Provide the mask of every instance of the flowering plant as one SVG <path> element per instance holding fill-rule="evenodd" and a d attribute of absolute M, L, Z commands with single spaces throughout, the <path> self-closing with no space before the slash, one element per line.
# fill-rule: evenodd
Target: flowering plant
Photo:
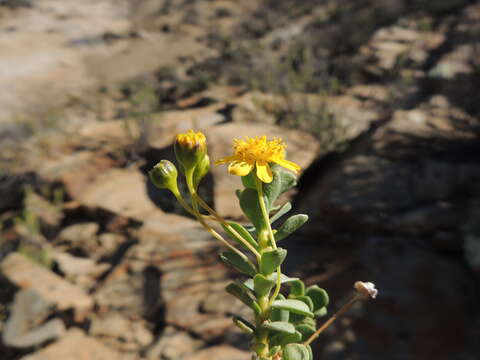
<path fill-rule="evenodd" d="M 302 226 L 308 219 L 308 215 L 300 214 L 290 216 L 275 230 L 272 225 L 291 210 L 291 204 L 276 205 L 280 195 L 296 185 L 296 177 L 292 172 L 296 173 L 301 169 L 298 165 L 285 159 L 285 145 L 281 139 L 267 140 L 266 136 L 234 141 L 234 154 L 216 161 L 216 165 L 229 163 L 228 172 L 241 177 L 244 188 L 237 191 L 240 207 L 253 225 L 246 227 L 236 222 L 225 220 L 198 195 L 197 190 L 202 178 L 207 174 L 210 164 L 205 136 L 201 132 L 191 131 L 177 135 L 174 145 L 176 158 L 186 182 L 190 197 L 190 204 L 182 197 L 177 184 L 178 171 L 174 164 L 167 160 L 160 161 L 149 173 L 151 181 L 158 187 L 170 190 L 182 206 L 199 221 L 205 229 L 229 249 L 219 256 L 227 264 L 248 277 L 247 281 L 230 283 L 225 290 L 247 305 L 253 312 L 253 323 L 235 315 L 233 322 L 243 331 L 252 335 L 253 360 L 313 360 L 310 343 L 357 300 L 376 296 L 376 290 L 371 283 L 356 282 L 355 287 L 356 291 L 351 300 L 318 329 L 316 319 L 326 315 L 329 298 L 327 292 L 317 285 L 308 287 L 299 279 L 282 274 L 281 267 L 288 251 L 276 245 Z M 219 223 L 238 248 L 228 241 L 209 224 L 213 221 Z M 289 287 L 287 296 L 281 293 L 282 284 Z"/>

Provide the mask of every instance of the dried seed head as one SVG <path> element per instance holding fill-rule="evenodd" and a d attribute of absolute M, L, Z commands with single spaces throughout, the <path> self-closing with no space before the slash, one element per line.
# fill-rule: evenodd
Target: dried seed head
<path fill-rule="evenodd" d="M 356 283 L 355 281 L 354 287 L 358 294 L 359 294 L 366 299 L 370 298 L 375 299 L 379 291 L 375 288 L 375 284 L 368 282 L 357 281 Z"/>

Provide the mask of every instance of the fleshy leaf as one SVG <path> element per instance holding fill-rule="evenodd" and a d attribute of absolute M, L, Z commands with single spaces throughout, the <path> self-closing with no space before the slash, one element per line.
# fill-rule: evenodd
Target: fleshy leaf
<path fill-rule="evenodd" d="M 316 328 L 308 324 L 297 324 L 299 325 L 295 325 L 296 330 L 299 331 L 302 335 L 302 341 L 306 341 L 316 330 Z"/>
<path fill-rule="evenodd" d="M 256 189 L 255 171 L 251 171 L 248 175 L 244 176 L 241 177 L 242 184 L 243 184 L 245 188 Z"/>
<path fill-rule="evenodd" d="M 242 284 L 235 283 L 231 283 L 226 286 L 226 291 L 237 298 L 241 301 L 246 305 L 253 309 L 255 313 L 260 314 L 261 310 L 259 305 L 255 301 L 252 293 Z"/>
<path fill-rule="evenodd" d="M 300 332 L 296 331 L 292 334 L 282 333 L 272 336 L 270 341 L 271 345 L 275 346 L 277 345 L 284 346 L 290 343 L 296 343 L 302 340 L 302 335 Z"/>
<path fill-rule="evenodd" d="M 243 190 L 240 196 L 240 205 L 242 210 L 252 223 L 256 229 L 267 229 L 268 227 L 264 220 L 263 216 L 258 200 L 258 194 L 256 190 L 248 188 Z"/>
<path fill-rule="evenodd" d="M 233 320 L 234 324 L 238 327 L 244 332 L 252 334 L 255 330 L 255 329 L 254 325 L 249 322 L 241 317 L 237 316 L 234 316 L 232 320 Z"/>
<path fill-rule="evenodd" d="M 299 278 L 289 277 L 283 274 L 280 275 L 280 280 L 281 284 L 287 284 L 293 281 L 299 280 L 297 279 Z M 244 283 L 244 285 L 252 291 L 254 291 L 254 284 L 253 279 L 247 279 Z M 275 272 L 268 276 L 267 277 L 268 279 L 276 282 L 277 280 L 277 272 Z"/>
<path fill-rule="evenodd" d="M 308 216 L 304 214 L 298 214 L 290 217 L 285 221 L 277 231 L 275 234 L 275 238 L 277 242 L 287 237 L 294 232 L 299 228 L 307 221 L 308 221 Z"/>
<path fill-rule="evenodd" d="M 241 256 L 236 253 L 232 252 L 224 252 L 220 254 L 220 259 L 235 269 L 245 274 L 250 276 L 254 276 L 257 272 L 257 270 L 255 266 L 250 260 L 242 258 Z"/>
<path fill-rule="evenodd" d="M 253 279 L 254 285 L 254 291 L 258 298 L 267 294 L 269 294 L 270 290 L 275 286 L 275 281 L 271 280 L 268 278 L 261 274 L 256 274 Z"/>
<path fill-rule="evenodd" d="M 267 276 L 272 274 L 276 270 L 278 266 L 280 266 L 284 260 L 287 254 L 287 250 L 280 248 L 268 251 L 265 251 L 261 256 L 260 272 Z"/>
<path fill-rule="evenodd" d="M 270 219 L 270 222 L 273 223 L 279 219 L 281 217 L 291 210 L 292 206 L 291 202 L 287 202 L 282 206 L 280 208 Z"/>
<path fill-rule="evenodd" d="M 318 310 L 314 312 L 314 315 L 317 317 L 321 317 L 326 315 L 328 311 L 326 307 L 323 307 Z"/>
<path fill-rule="evenodd" d="M 299 296 L 295 299 L 302 301 L 307 304 L 311 312 L 312 310 L 312 313 L 314 309 L 314 305 L 311 298 L 307 296 Z"/>
<path fill-rule="evenodd" d="M 305 295 L 305 285 L 302 280 L 297 280 L 289 283 L 290 287 L 290 296 L 296 298 L 296 297 Z"/>
<path fill-rule="evenodd" d="M 313 285 L 309 287 L 308 287 L 306 291 L 306 295 L 312 299 L 313 305 L 313 311 L 315 312 L 320 309 L 328 305 L 329 303 L 329 297 L 326 291 L 318 286 L 319 285 Z"/>
<path fill-rule="evenodd" d="M 227 223 L 240 235 L 251 245 L 256 249 L 258 250 L 258 244 L 249 232 L 240 224 L 232 221 L 228 221 Z M 237 238 L 226 226 L 222 225 L 223 229 L 227 232 L 232 239 L 244 247 L 244 248 L 249 250 L 242 242 L 237 239 Z"/>
<path fill-rule="evenodd" d="M 294 334 L 296 330 L 294 325 L 288 322 L 278 321 L 274 321 L 276 322 L 265 322 L 262 326 L 270 330 L 275 331 L 282 332 L 280 333 Z"/>
<path fill-rule="evenodd" d="M 307 304 L 302 301 L 298 300 L 286 299 L 288 300 L 275 300 L 272 304 L 272 308 L 282 309 L 283 310 L 287 310 L 290 312 L 301 315 L 313 317 L 314 315 L 310 310 Z"/>
<path fill-rule="evenodd" d="M 286 345 L 284 349 L 283 348 L 282 360 L 311 360 L 310 353 L 306 346 L 302 344 L 293 343 L 289 343 L 291 344 Z"/>

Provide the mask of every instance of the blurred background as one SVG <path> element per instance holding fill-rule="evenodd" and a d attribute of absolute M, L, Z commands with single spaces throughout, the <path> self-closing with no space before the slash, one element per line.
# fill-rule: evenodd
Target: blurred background
<path fill-rule="evenodd" d="M 321 336 L 314 349 L 315 359 L 401 360 L 448 359 L 474 360 L 480 357 L 480 1 L 467 0 L 0 0 L 0 305 L 1 359 L 55 360 L 60 359 L 156 359 L 169 360 L 248 359 L 248 340 L 231 322 L 231 314 L 248 314 L 246 309 L 223 291 L 232 274 L 217 258 L 222 247 L 181 211 L 168 193 L 153 189 L 145 174 L 159 159 L 173 159 L 172 140 L 175 133 L 193 128 L 205 132 L 213 160 L 228 155 L 233 137 L 264 135 L 282 137 L 288 145 L 288 158 L 304 168 L 296 192 L 288 194 L 295 211 L 310 214 L 310 221 L 284 245 L 290 252 L 284 272 L 325 288 L 331 296 L 330 315 L 348 299 L 355 280 L 374 281 L 381 292 L 375 301 L 359 304 Z M 213 167 L 201 193 L 224 217 L 243 220 L 233 193 L 240 183 L 222 167 Z"/>

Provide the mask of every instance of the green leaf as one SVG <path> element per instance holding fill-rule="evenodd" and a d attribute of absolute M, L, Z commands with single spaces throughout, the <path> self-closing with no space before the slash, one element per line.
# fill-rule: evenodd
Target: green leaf
<path fill-rule="evenodd" d="M 306 346 L 302 344 L 292 343 L 287 345 L 286 345 L 284 349 L 283 350 L 282 360 L 309 360 L 311 359 L 309 351 Z"/>
<path fill-rule="evenodd" d="M 274 322 L 266 322 L 262 325 L 263 327 L 273 331 L 276 331 L 284 333 L 293 334 L 295 333 L 295 326 L 288 322 L 276 321 Z"/>
<path fill-rule="evenodd" d="M 277 231 L 275 234 L 275 238 L 277 242 L 285 238 L 294 232 L 299 228 L 308 220 L 308 216 L 304 214 L 298 214 L 290 217 L 285 221 Z"/>
<path fill-rule="evenodd" d="M 240 205 L 242 210 L 256 228 L 257 229 L 267 229 L 268 227 L 264 220 L 263 216 L 258 200 L 258 195 L 257 191 L 253 189 L 248 188 L 243 190 L 240 196 Z"/>
<path fill-rule="evenodd" d="M 242 184 L 243 184 L 245 188 L 256 189 L 256 178 L 255 171 L 251 171 L 248 175 L 244 176 L 241 177 Z"/>
<path fill-rule="evenodd" d="M 277 267 L 281 265 L 285 258 L 287 254 L 287 250 L 280 248 L 268 251 L 265 251 L 261 256 L 260 272 L 267 276 L 273 273 L 277 268 Z"/>
<path fill-rule="evenodd" d="M 280 309 L 272 309 L 270 315 L 270 319 L 273 321 L 279 321 L 288 322 L 289 320 L 290 315 L 289 311 Z"/>
<path fill-rule="evenodd" d="M 283 274 L 280 275 L 280 280 L 281 284 L 290 283 L 290 282 L 298 280 L 298 278 L 290 277 L 287 276 Z M 254 291 L 254 284 L 253 279 L 247 279 L 243 284 L 252 291 Z M 277 272 L 275 272 L 267 277 L 268 279 L 273 281 L 276 282 L 277 280 Z"/>
<path fill-rule="evenodd" d="M 270 223 L 272 224 L 276 221 L 281 217 L 291 210 L 292 206 L 291 202 L 287 202 L 270 218 Z"/>
<path fill-rule="evenodd" d="M 252 309 L 256 314 L 260 314 L 261 312 L 260 306 L 256 303 L 252 293 L 242 284 L 235 283 L 231 283 L 226 286 L 226 291 L 237 298 Z"/>
<path fill-rule="evenodd" d="M 313 353 L 312 349 L 310 345 L 304 345 L 306 346 L 309 353 L 309 360 L 313 360 Z"/>
<path fill-rule="evenodd" d="M 321 317 L 326 315 L 327 313 L 328 312 L 326 307 L 323 307 L 318 310 L 314 312 L 314 315 L 317 317 Z"/>
<path fill-rule="evenodd" d="M 243 191 L 244 190 L 238 189 L 236 191 L 235 189 L 235 194 L 237 197 L 239 201 L 241 199 L 241 195 Z"/>
<path fill-rule="evenodd" d="M 238 327 L 243 331 L 250 334 L 254 333 L 255 329 L 254 325 L 253 325 L 249 322 L 241 317 L 237 316 L 234 316 L 232 320 L 233 320 L 234 324 Z"/>
<path fill-rule="evenodd" d="M 315 333 L 316 329 L 316 328 L 310 325 L 306 324 L 297 324 L 299 325 L 295 325 L 296 330 L 299 331 L 302 335 L 302 341 L 306 341 L 311 335 Z"/>
<path fill-rule="evenodd" d="M 257 272 L 257 270 L 255 266 L 250 260 L 242 258 L 241 256 L 234 252 L 228 252 L 224 252 L 219 255 L 222 261 L 231 266 L 235 269 L 245 274 L 250 276 L 254 276 Z"/>
<path fill-rule="evenodd" d="M 302 335 L 300 332 L 296 331 L 294 332 L 296 333 L 292 334 L 282 333 L 275 335 L 270 338 L 270 341 L 271 345 L 275 346 L 280 345 L 280 346 L 284 346 L 290 343 L 296 343 L 302 340 Z"/>
<path fill-rule="evenodd" d="M 284 310 L 288 310 L 288 311 L 296 314 L 308 316 L 313 317 L 313 313 L 310 310 L 307 304 L 302 301 L 298 300 L 286 299 L 288 300 L 275 300 L 272 304 L 272 308 L 275 308 Z"/>
<path fill-rule="evenodd" d="M 299 296 L 295 299 L 302 301 L 307 304 L 311 312 L 312 311 L 313 313 L 313 306 L 314 306 L 312 301 L 310 297 L 306 296 Z"/>
<path fill-rule="evenodd" d="M 295 298 L 299 296 L 303 296 L 305 293 L 305 285 L 302 280 L 297 280 L 289 283 L 290 287 L 290 296 L 294 297 Z"/>
<path fill-rule="evenodd" d="M 268 211 L 270 211 L 278 197 L 283 193 L 296 185 L 296 176 L 290 172 L 277 165 L 273 165 L 272 168 L 273 178 L 272 182 L 267 184 L 263 184 L 263 190 L 266 197 L 268 201 L 267 206 Z"/>
<path fill-rule="evenodd" d="M 254 290 L 258 298 L 265 295 L 269 294 L 271 290 L 275 285 L 275 281 L 271 280 L 263 275 L 261 274 L 256 274 L 253 279 L 254 285 Z"/>
<path fill-rule="evenodd" d="M 329 303 L 329 297 L 326 291 L 318 286 L 319 285 L 313 285 L 309 287 L 308 287 L 306 291 L 306 295 L 312 299 L 313 305 L 313 311 L 317 312 L 316 311 L 328 305 Z"/>
<path fill-rule="evenodd" d="M 228 221 L 227 223 L 240 235 L 251 245 L 256 249 L 258 250 L 258 244 L 249 232 L 240 224 L 232 221 Z M 232 239 L 244 247 L 244 248 L 249 250 L 247 246 L 237 239 L 237 238 L 226 226 L 222 224 L 223 229 L 227 232 Z"/>

